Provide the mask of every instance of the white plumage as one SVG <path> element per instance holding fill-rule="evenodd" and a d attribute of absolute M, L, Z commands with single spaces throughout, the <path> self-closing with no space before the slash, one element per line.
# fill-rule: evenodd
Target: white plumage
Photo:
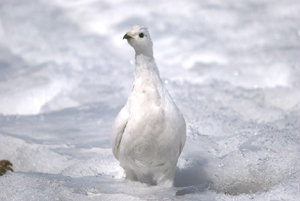
<path fill-rule="evenodd" d="M 136 65 L 134 86 L 125 106 L 122 109 L 116 118 L 112 130 L 112 147 L 115 158 L 119 160 L 120 164 L 124 169 L 126 174 L 126 178 L 131 180 L 138 181 L 152 185 L 173 186 L 176 165 L 185 143 L 186 137 L 186 127 L 185 120 L 166 89 L 160 78 L 158 69 L 154 61 L 152 48 L 153 44 L 148 31 L 146 27 L 141 25 L 135 25 L 124 35 L 123 39 L 127 39 L 129 44 L 134 48 L 135 52 Z"/>

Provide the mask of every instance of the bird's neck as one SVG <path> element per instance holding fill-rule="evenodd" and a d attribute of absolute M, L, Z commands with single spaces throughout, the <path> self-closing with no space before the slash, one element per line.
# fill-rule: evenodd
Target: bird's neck
<path fill-rule="evenodd" d="M 141 77 L 142 76 L 152 76 L 159 77 L 159 72 L 154 60 L 153 55 L 149 56 L 147 56 L 143 54 L 136 54 L 135 59 L 136 59 L 136 63 L 135 76 L 136 79 Z"/>

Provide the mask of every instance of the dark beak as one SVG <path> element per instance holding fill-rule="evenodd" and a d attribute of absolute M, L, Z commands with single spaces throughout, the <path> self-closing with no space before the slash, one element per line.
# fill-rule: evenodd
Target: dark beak
<path fill-rule="evenodd" d="M 126 34 L 123 36 L 123 39 L 131 39 L 132 37 Z"/>

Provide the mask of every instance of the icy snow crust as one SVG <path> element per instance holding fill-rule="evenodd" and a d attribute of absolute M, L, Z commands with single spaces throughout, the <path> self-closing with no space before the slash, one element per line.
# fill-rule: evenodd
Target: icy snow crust
<path fill-rule="evenodd" d="M 0 159 L 9 159 L 14 165 L 15 172 L 0 177 L 0 200 L 143 200 L 147 199 L 212 200 L 298 200 L 300 196 L 300 23 L 300 5 L 298 1 L 249 1 L 245 2 L 227 1 L 161 2 L 129 1 L 79 1 L 57 0 L 51 1 L 39 0 L 0 0 L 0 114 Z M 188 127 L 186 145 L 179 160 L 174 188 L 162 188 L 124 180 L 123 170 L 112 156 L 110 145 L 110 132 L 113 121 L 120 109 L 125 103 L 132 86 L 134 65 L 134 52 L 122 38 L 128 28 L 137 23 L 148 25 L 153 40 L 155 58 L 167 88 L 185 117 Z"/>

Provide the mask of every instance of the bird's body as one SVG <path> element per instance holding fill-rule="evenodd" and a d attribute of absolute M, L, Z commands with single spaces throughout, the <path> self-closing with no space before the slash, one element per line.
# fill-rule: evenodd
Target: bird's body
<path fill-rule="evenodd" d="M 120 161 L 120 165 L 124 168 L 127 179 L 138 181 L 152 185 L 172 186 L 177 162 L 185 143 L 186 133 L 186 127 L 185 120 L 166 89 L 160 78 L 158 69 L 154 61 L 152 49 L 152 42 L 146 27 L 140 25 L 136 25 L 123 37 L 128 39 L 129 44 L 134 47 L 136 54 L 136 59 L 135 80 L 132 92 L 125 105 L 118 115 L 114 123 L 112 131 L 112 146 L 114 156 Z"/>

